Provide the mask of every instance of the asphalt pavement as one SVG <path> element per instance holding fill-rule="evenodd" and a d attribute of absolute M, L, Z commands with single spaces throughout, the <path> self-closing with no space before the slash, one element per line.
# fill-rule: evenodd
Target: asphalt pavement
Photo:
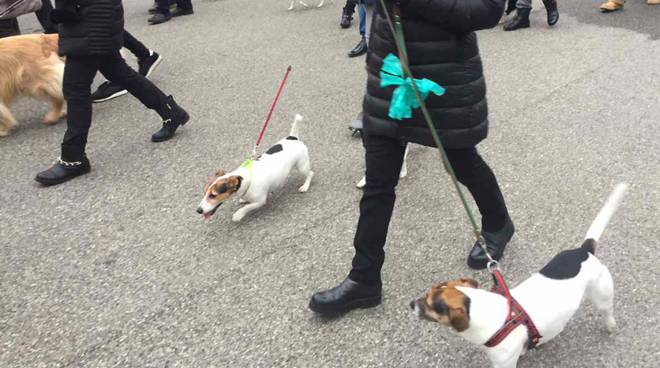
<path fill-rule="evenodd" d="M 467 220 L 434 151 L 414 145 L 408 159 L 408 177 L 401 181 L 387 245 L 383 305 L 334 320 L 319 319 L 306 308 L 312 292 L 336 285 L 349 271 L 360 193 L 354 186 L 364 172 L 363 151 L 359 139 L 351 137 L 347 125 L 359 110 L 365 83 L 364 58 L 350 59 L 345 56 L 358 40 L 356 27 L 339 29 L 340 0 L 321 9 L 286 11 L 288 1 L 195 1 L 195 14 L 157 26 L 146 25 L 148 1 L 125 1 L 127 30 L 166 58 L 151 79 L 190 112 L 192 119 L 171 142 L 152 144 L 148 137 L 160 126 L 159 117 L 128 95 L 96 106 L 87 152 L 94 171 L 63 186 L 40 188 L 32 177 L 56 159 L 65 124 L 48 127 L 39 123 L 48 106 L 25 98 L 12 109 L 20 122 L 14 134 L 0 141 L 0 368 L 86 367 L 487 367 L 486 354 L 440 326 L 416 320 L 406 307 L 409 301 L 437 282 L 469 275 L 489 287 L 488 273 L 469 270 L 464 262 L 472 243 Z M 488 87 L 491 131 L 479 149 L 498 176 L 517 230 L 502 266 L 510 286 L 523 281 L 559 251 L 579 245 L 591 221 L 616 183 L 626 180 L 632 187 L 597 247 L 597 256 L 611 269 L 615 282 L 618 331 L 608 335 L 594 307 L 586 302 L 558 338 L 521 358 L 518 367 L 657 367 L 660 356 L 659 286 L 660 178 L 660 9 L 631 0 L 620 14 L 599 14 L 597 1 L 559 3 L 563 15 L 555 28 L 547 27 L 542 7 L 532 13 L 532 28 L 509 33 L 498 28 L 478 33 Z M 261 209 L 237 225 L 230 221 L 238 203 L 227 204 L 208 222 L 195 213 L 206 178 L 218 168 L 234 169 L 248 156 L 286 66 L 294 68 L 265 139 L 266 146 L 286 135 L 296 112 L 305 117 L 300 136 L 309 145 L 315 177 L 308 194 L 295 191 L 304 178 L 296 176 Z M 34 15 L 20 18 L 23 31 L 38 30 Z"/>

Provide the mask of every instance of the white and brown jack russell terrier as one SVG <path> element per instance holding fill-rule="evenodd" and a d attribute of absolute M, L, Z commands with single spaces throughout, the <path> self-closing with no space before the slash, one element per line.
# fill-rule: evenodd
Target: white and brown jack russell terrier
<path fill-rule="evenodd" d="M 473 343 L 484 346 L 493 366 L 497 368 L 516 368 L 519 357 L 531 346 L 548 342 L 560 333 L 579 307 L 584 295 L 603 313 L 605 326 L 611 333 L 616 326 L 613 310 L 614 293 L 612 276 L 606 267 L 594 256 L 596 243 L 614 212 L 627 188 L 626 184 L 619 184 L 612 193 L 587 232 L 586 239 L 581 247 L 561 252 L 536 274 L 509 291 L 526 313 L 525 319 L 531 319 L 531 324 L 524 320 L 508 329 L 509 334 L 502 336 L 500 332 L 511 318 L 507 316 L 509 308 L 506 298 L 500 294 L 477 288 L 477 282 L 467 278 L 442 283 L 434 287 L 422 297 L 411 302 L 410 306 L 419 318 L 436 322 L 452 327 L 460 336 Z M 532 337 L 533 329 L 537 329 L 536 338 Z M 494 338 L 499 336 L 494 344 Z"/>
<path fill-rule="evenodd" d="M 231 219 L 235 222 L 239 222 L 249 213 L 265 205 L 269 194 L 283 186 L 294 167 L 305 176 L 305 182 L 297 191 L 302 192 L 307 192 L 314 174 L 311 167 L 307 146 L 299 140 L 298 125 L 303 119 L 301 115 L 297 114 L 292 125 L 289 136 L 279 141 L 266 152 L 257 159 L 244 162 L 240 167 L 229 173 L 219 170 L 206 184 L 204 196 L 197 210 L 206 219 L 210 218 L 216 211 L 220 205 L 230 198 L 235 196 L 239 198 L 239 202 L 246 204 L 234 213 Z"/>

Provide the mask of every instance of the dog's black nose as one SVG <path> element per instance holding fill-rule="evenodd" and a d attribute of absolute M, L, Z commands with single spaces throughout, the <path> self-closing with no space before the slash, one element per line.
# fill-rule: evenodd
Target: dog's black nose
<path fill-rule="evenodd" d="M 411 309 L 413 309 L 414 311 L 415 307 L 415 300 L 412 300 L 409 305 Z"/>
<path fill-rule="evenodd" d="M 203 209 L 200 207 L 198 207 L 196 211 L 198 214 L 203 214 Z"/>

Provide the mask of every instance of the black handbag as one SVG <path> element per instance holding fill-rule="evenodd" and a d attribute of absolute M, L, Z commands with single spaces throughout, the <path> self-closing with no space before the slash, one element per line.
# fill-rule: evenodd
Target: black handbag
<path fill-rule="evenodd" d="M 0 20 L 13 19 L 18 17 L 18 16 L 35 12 L 42 7 L 42 0 L 0 0 Z"/>

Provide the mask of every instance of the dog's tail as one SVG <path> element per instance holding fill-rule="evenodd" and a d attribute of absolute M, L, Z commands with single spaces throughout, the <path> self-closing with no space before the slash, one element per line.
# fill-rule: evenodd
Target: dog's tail
<path fill-rule="evenodd" d="M 298 114 L 296 114 L 293 121 L 289 135 L 291 137 L 299 138 L 299 131 L 298 124 L 303 121 L 303 119 L 302 115 Z"/>
<path fill-rule="evenodd" d="M 617 209 L 622 199 L 628 188 L 628 184 L 624 183 L 619 183 L 610 195 L 588 230 L 582 248 L 593 254 L 595 251 L 595 244 L 599 239 L 609 221 Z"/>

